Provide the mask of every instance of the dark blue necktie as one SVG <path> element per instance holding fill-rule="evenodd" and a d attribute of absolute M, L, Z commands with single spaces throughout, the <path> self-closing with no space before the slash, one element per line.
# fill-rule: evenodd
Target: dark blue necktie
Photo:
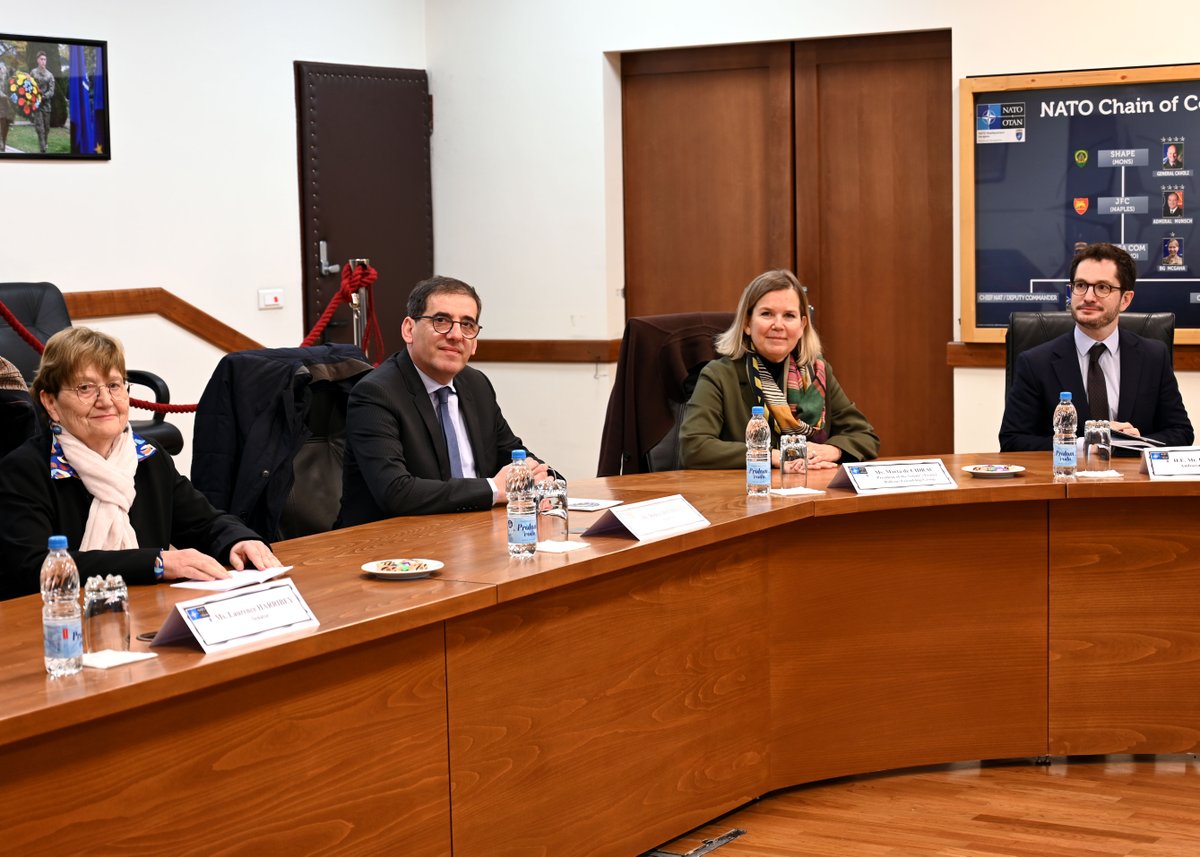
<path fill-rule="evenodd" d="M 457 434 L 449 412 L 448 400 L 451 389 L 449 386 L 440 388 L 436 391 L 439 404 L 438 412 L 448 450 L 451 467 L 451 477 L 456 478 L 463 478 L 463 472 Z"/>

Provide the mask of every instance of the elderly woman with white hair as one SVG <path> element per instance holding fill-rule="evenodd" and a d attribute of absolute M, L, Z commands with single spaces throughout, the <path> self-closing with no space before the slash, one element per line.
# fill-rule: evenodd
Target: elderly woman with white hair
<path fill-rule="evenodd" d="M 82 578 L 96 574 L 121 574 L 129 584 L 152 584 L 161 580 L 227 578 L 224 562 L 240 570 L 250 565 L 265 569 L 279 564 L 268 546 L 236 517 L 218 511 L 175 469 L 171 456 L 133 434 L 129 424 L 129 400 L 123 351 L 117 339 L 79 326 L 60 331 L 48 340 L 31 392 L 50 425 L 3 458 L 0 471 L 0 599 L 38 592 L 40 567 L 51 535 L 66 535 Z"/>

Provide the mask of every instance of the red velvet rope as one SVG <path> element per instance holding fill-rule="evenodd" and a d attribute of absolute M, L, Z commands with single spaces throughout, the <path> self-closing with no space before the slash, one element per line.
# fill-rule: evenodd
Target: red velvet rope
<path fill-rule="evenodd" d="M 369 345 L 374 342 L 380 355 L 371 365 L 378 366 L 382 360 L 383 338 L 375 310 L 373 287 L 378 275 L 376 269 L 367 265 L 347 265 L 343 268 L 341 286 L 312 330 L 301 343 L 302 348 L 316 344 L 339 305 L 344 302 L 348 303 L 358 290 L 365 287 L 367 291 L 367 319 L 362 347 L 364 354 L 369 354 Z M 0 300 L 0 315 L 25 342 L 40 355 L 44 352 L 44 346 L 13 314 Z M 154 412 L 167 413 L 186 413 L 195 412 L 198 406 L 194 404 L 176 404 L 153 402 L 130 398 L 131 406 Z"/>
<path fill-rule="evenodd" d="M 44 347 L 41 342 L 36 339 L 12 313 L 2 301 L 0 301 L 0 314 L 4 319 L 23 340 L 40 355 L 44 352 Z"/>

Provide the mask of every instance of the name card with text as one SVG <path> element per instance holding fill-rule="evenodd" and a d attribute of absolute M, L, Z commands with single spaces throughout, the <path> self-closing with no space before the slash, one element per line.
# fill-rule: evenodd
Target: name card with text
<path fill-rule="evenodd" d="M 319 627 L 319 622 L 300 594 L 293 580 L 289 578 L 177 603 L 151 643 L 159 645 L 190 639 L 196 640 L 207 654 L 302 629 Z"/>
<path fill-rule="evenodd" d="M 919 460 L 896 460 L 843 464 L 841 470 L 830 482 L 830 487 L 851 487 L 860 494 L 896 493 L 954 489 L 959 487 L 940 458 Z"/>
<path fill-rule="evenodd" d="M 1151 480 L 1200 481 L 1200 447 L 1168 447 L 1144 450 L 1143 455 L 1142 472 L 1147 473 Z"/>
<path fill-rule="evenodd" d="M 708 526 L 710 522 L 679 494 L 620 506 L 606 511 L 595 523 L 584 532 L 584 536 L 608 534 L 629 534 L 640 540 L 674 535 Z"/>

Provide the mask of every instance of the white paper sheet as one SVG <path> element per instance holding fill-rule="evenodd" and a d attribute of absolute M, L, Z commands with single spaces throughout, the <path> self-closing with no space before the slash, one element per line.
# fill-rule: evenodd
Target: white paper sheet
<path fill-rule="evenodd" d="M 170 585 L 176 588 L 180 588 L 209 591 L 226 591 L 263 582 L 279 576 L 291 570 L 294 566 L 284 566 L 260 570 L 253 569 L 240 571 L 231 569 L 229 578 L 216 580 L 202 581 L 192 580 L 177 582 Z"/>

